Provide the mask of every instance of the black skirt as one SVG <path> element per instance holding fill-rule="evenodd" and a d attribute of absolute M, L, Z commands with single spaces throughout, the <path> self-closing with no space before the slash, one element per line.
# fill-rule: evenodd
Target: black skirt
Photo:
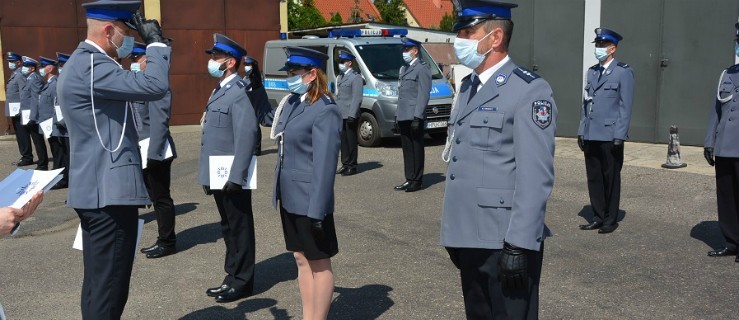
<path fill-rule="evenodd" d="M 302 252 L 308 260 L 318 260 L 330 258 L 338 253 L 338 246 L 333 215 L 327 215 L 322 222 L 324 233 L 323 239 L 319 240 L 315 238 L 312 232 L 311 220 L 308 216 L 304 216 L 291 213 L 286 210 L 281 205 L 280 210 L 284 237 L 286 245 L 286 250 L 294 252 Z"/>

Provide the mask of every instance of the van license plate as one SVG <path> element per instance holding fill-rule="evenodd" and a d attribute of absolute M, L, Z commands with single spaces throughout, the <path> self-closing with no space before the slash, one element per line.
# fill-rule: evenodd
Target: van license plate
<path fill-rule="evenodd" d="M 448 126 L 448 122 L 446 121 L 438 121 L 434 122 L 429 122 L 425 125 L 427 129 L 444 128 Z"/>

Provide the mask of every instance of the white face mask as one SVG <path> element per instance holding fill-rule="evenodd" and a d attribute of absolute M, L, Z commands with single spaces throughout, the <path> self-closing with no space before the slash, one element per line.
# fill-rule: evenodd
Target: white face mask
<path fill-rule="evenodd" d="M 8 65 L 10 70 L 15 70 L 17 67 L 17 63 L 15 62 L 9 62 Z"/>
<path fill-rule="evenodd" d="M 28 76 L 31 73 L 30 68 L 31 67 L 23 66 L 21 69 L 21 71 L 24 76 Z"/>
<path fill-rule="evenodd" d="M 484 39 L 492 33 L 491 31 L 479 40 L 466 39 L 457 37 L 455 39 L 454 46 L 455 54 L 460 62 L 467 67 L 473 69 L 477 68 L 483 61 L 486 55 L 493 50 L 492 48 L 483 54 L 478 53 L 478 48 L 479 41 Z"/>
<path fill-rule="evenodd" d="M 294 93 L 303 95 L 302 94 L 306 93 L 309 87 L 309 85 L 303 82 L 302 77 L 304 75 L 294 75 L 296 76 L 289 77 L 286 79 L 288 83 L 289 90 Z"/>
<path fill-rule="evenodd" d="M 130 64 L 130 70 L 134 72 L 139 72 L 141 71 L 141 67 L 139 63 L 134 63 L 136 62 Z"/>
<path fill-rule="evenodd" d="M 220 63 L 212 59 L 210 59 L 207 66 L 209 74 L 215 78 L 221 78 L 225 72 L 226 71 L 220 69 L 223 63 Z"/>
<path fill-rule="evenodd" d="M 342 63 L 343 64 L 339 64 L 338 67 L 341 72 L 345 72 L 348 68 L 346 64 Z"/>
<path fill-rule="evenodd" d="M 41 77 L 45 77 L 46 73 L 46 72 L 45 68 L 41 68 L 40 70 L 39 68 L 39 73 Z"/>
<path fill-rule="evenodd" d="M 608 48 L 600 48 L 596 47 L 594 52 L 595 54 L 596 59 L 602 62 L 606 60 L 607 59 L 609 55 L 607 51 L 608 51 Z"/>
<path fill-rule="evenodd" d="M 253 67 L 248 65 L 244 67 L 244 69 L 247 75 L 249 75 L 251 72 L 253 68 Z"/>
<path fill-rule="evenodd" d="M 58 69 L 58 73 L 61 74 L 62 73 L 62 69 L 64 68 L 60 67 Z"/>
<path fill-rule="evenodd" d="M 413 58 L 410 52 L 403 52 L 403 60 L 407 63 L 411 63 L 413 60 Z"/>

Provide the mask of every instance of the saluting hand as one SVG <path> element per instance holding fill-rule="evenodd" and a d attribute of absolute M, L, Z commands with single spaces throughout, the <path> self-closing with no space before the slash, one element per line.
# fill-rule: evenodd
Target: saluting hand
<path fill-rule="evenodd" d="M 143 16 L 137 11 L 131 18 L 131 22 L 136 28 L 139 34 L 144 41 L 147 45 L 156 42 L 167 44 L 169 44 L 169 39 L 163 38 L 161 27 L 157 20 L 149 19 L 151 20 L 144 20 Z"/>

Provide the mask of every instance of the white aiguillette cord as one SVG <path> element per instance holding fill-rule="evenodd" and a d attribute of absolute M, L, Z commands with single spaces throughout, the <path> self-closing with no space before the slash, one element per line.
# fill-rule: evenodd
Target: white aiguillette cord
<path fill-rule="evenodd" d="M 282 158 L 284 154 L 283 140 L 284 131 L 282 132 L 276 133 L 276 127 L 279 121 L 279 119 L 286 103 L 291 95 L 292 94 L 288 94 L 279 103 L 274 115 L 273 122 L 270 133 L 270 139 L 275 140 L 279 139 L 278 143 L 280 144 L 280 157 Z"/>
<path fill-rule="evenodd" d="M 732 94 L 725 98 L 721 98 L 720 95 L 720 90 L 723 78 L 726 73 L 726 69 L 725 71 L 724 69 L 719 79 L 717 91 L 717 100 L 722 103 L 725 103 L 733 99 L 733 94 Z"/>
<path fill-rule="evenodd" d="M 94 57 L 92 53 L 90 55 L 90 68 L 91 66 L 90 75 L 90 95 L 92 111 L 95 129 L 100 143 L 103 148 L 110 153 L 114 153 L 118 151 L 121 147 L 125 132 L 126 129 L 128 112 L 129 108 L 132 108 L 132 105 L 130 101 L 126 101 L 126 108 L 124 111 L 124 117 L 122 129 L 118 144 L 115 149 L 111 150 L 105 145 L 100 134 L 98 126 L 95 112 L 94 95 L 93 87 L 94 81 Z"/>
<path fill-rule="evenodd" d="M 444 148 L 441 157 L 444 162 L 448 163 L 450 159 L 449 157 L 451 153 L 452 145 L 452 141 L 454 137 L 454 128 L 452 123 L 448 123 L 448 133 Z M 456 94 L 453 100 L 450 112 L 452 116 L 457 105 L 459 94 Z"/>

